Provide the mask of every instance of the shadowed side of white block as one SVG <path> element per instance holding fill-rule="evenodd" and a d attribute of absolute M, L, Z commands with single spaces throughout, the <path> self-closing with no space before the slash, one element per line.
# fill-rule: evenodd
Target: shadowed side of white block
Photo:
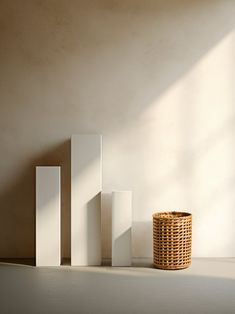
<path fill-rule="evenodd" d="M 114 191 L 112 194 L 112 266 L 131 266 L 132 255 L 131 240 L 132 216 L 132 191 Z"/>
<path fill-rule="evenodd" d="M 59 266 L 61 262 L 61 202 L 60 167 L 54 166 L 36 167 L 36 266 Z"/>
<path fill-rule="evenodd" d="M 101 265 L 101 201 L 102 179 L 102 137 L 99 135 L 82 135 L 73 135 L 71 141 L 71 264 L 75 266 L 84 266 Z"/>

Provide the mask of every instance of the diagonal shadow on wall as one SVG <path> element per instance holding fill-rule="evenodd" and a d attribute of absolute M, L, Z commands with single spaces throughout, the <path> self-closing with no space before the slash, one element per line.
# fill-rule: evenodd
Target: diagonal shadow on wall
<path fill-rule="evenodd" d="M 54 146 L 47 151 L 36 157 L 31 159 L 28 166 L 23 169 L 20 176 L 13 181 L 6 189 L 0 192 L 0 213 L 1 217 L 0 222 L 0 257 L 3 258 L 7 257 L 10 258 L 33 258 L 35 255 L 35 166 L 61 166 L 61 189 L 62 193 L 61 198 L 61 208 L 62 246 L 62 256 L 66 257 L 70 255 L 70 185 L 71 180 L 70 167 L 70 141 L 65 141 Z"/>

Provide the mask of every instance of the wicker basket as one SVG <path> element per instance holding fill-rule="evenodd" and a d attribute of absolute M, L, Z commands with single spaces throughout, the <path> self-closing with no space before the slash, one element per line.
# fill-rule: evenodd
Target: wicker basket
<path fill-rule="evenodd" d="M 170 270 L 187 268 L 191 263 L 192 232 L 192 216 L 190 213 L 182 212 L 162 212 L 153 214 L 153 244 L 154 266 L 158 268 L 165 269 L 170 269 Z"/>

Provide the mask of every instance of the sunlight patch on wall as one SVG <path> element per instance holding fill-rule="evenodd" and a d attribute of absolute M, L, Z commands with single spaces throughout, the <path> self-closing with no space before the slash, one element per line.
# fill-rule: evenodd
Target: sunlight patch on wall
<path fill-rule="evenodd" d="M 147 188 L 145 192 L 149 197 L 148 211 L 139 211 L 138 216 L 139 220 L 148 218 L 150 210 L 157 204 L 157 209 L 165 210 L 170 209 L 186 209 L 194 213 L 194 255 L 209 256 L 230 255 L 229 247 L 234 240 L 232 224 L 235 220 L 235 215 L 233 210 L 235 182 L 234 174 L 235 170 L 234 158 L 235 152 L 234 148 L 235 138 L 235 93 L 233 85 L 235 76 L 234 71 L 235 32 L 233 32 L 210 51 L 187 73 L 176 82 L 154 103 L 145 111 L 138 122 L 140 131 L 145 139 L 143 144 L 145 151 L 151 151 L 148 163 L 143 163 L 144 182 Z"/>

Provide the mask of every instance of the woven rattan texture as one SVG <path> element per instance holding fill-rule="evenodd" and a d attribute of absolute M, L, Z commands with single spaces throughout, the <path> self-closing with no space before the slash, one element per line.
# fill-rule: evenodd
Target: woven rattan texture
<path fill-rule="evenodd" d="M 180 212 L 164 212 L 153 214 L 153 242 L 154 264 L 155 267 L 163 269 L 181 269 L 189 267 L 191 263 L 192 235 L 192 215 L 188 213 Z"/>

